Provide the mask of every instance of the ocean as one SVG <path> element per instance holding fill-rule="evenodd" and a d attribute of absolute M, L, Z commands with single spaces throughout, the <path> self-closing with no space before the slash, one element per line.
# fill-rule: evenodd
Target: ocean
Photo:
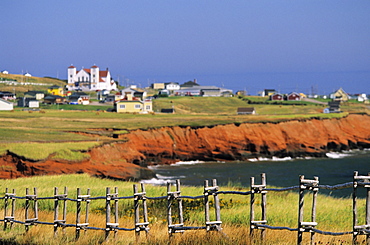
<path fill-rule="evenodd" d="M 174 183 L 176 179 L 180 179 L 181 185 L 196 186 L 203 186 L 205 180 L 217 179 L 218 185 L 223 186 L 230 184 L 244 187 L 249 191 L 250 177 L 255 177 L 255 183 L 260 185 L 260 174 L 265 172 L 268 186 L 284 187 L 295 186 L 299 184 L 299 176 L 304 175 L 306 179 L 313 179 L 316 175 L 319 179 L 320 185 L 332 185 L 341 184 L 353 181 L 353 177 L 354 171 L 358 171 L 360 175 L 367 175 L 370 171 L 370 150 L 356 151 L 358 150 L 339 153 L 328 153 L 326 158 L 314 158 L 296 159 L 286 158 L 282 159 L 278 158 L 268 159 L 251 159 L 250 161 L 220 162 L 204 162 L 200 161 L 180 162 L 170 165 L 164 165 L 149 167 L 156 173 L 157 178 L 142 181 L 145 183 L 157 185 L 164 185 L 168 182 Z M 321 193 L 338 197 L 345 197 L 350 196 L 352 192 L 352 187 L 345 189 L 332 191 L 326 190 L 320 190 Z M 363 190 L 360 194 L 365 195 Z"/>

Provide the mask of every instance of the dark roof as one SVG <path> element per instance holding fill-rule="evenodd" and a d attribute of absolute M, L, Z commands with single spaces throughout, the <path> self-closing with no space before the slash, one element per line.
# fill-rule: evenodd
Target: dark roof
<path fill-rule="evenodd" d="M 237 112 L 240 113 L 252 113 L 256 110 L 255 109 L 254 107 L 239 107 L 238 109 L 237 107 Z"/>

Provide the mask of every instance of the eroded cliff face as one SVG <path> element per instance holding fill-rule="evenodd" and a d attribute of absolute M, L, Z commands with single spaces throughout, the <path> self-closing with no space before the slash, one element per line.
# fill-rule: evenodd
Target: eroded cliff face
<path fill-rule="evenodd" d="M 0 158 L 0 178 L 13 178 L 37 175 L 77 173 L 88 173 L 95 176 L 126 180 L 131 179 L 150 178 L 154 176 L 153 172 L 146 168 L 147 165 L 166 164 L 187 160 L 245 160 L 257 157 L 284 157 L 288 156 L 295 157 L 306 156 L 323 157 L 326 152 L 353 149 L 370 148 L 370 116 L 353 114 L 341 119 L 325 119 L 295 120 L 277 123 L 250 123 L 221 125 L 210 127 L 195 128 L 187 127 L 165 127 L 157 129 L 143 130 L 136 130 L 121 136 L 127 138 L 125 143 L 113 143 L 92 149 L 89 153 L 91 159 L 81 162 L 66 162 L 47 159 L 43 161 L 33 162 L 18 156 L 9 152 Z"/>
<path fill-rule="evenodd" d="M 306 156 L 323 157 L 326 152 L 353 149 L 370 148 L 370 117 L 366 115 L 353 115 L 339 119 L 325 119 L 295 120 L 277 123 L 250 123 L 222 125 L 211 127 L 195 128 L 185 127 L 167 127 L 145 131 L 137 129 L 126 136 L 128 140 L 124 147 L 130 154 L 130 160 L 147 164 L 163 164 L 170 163 L 180 160 L 244 160 L 261 156 L 266 157 L 284 157 L 288 156 L 295 157 Z"/>

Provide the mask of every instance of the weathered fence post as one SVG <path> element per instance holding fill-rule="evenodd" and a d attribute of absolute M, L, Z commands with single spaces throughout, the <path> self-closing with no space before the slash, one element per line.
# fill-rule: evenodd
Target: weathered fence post
<path fill-rule="evenodd" d="M 265 236 L 266 229 L 264 227 L 260 227 L 260 225 L 264 225 L 267 223 L 266 212 L 267 195 L 266 186 L 266 177 L 265 173 L 261 173 L 261 185 L 255 185 L 254 177 L 250 178 L 251 197 L 250 206 L 250 236 L 252 240 L 254 236 L 254 230 L 256 229 L 260 229 L 261 231 L 261 243 L 263 243 Z M 255 199 L 255 194 L 261 194 L 261 220 L 257 221 L 255 219 L 254 209 Z"/>
<path fill-rule="evenodd" d="M 10 193 L 8 192 L 8 188 L 6 188 L 4 202 L 4 230 L 8 229 L 7 228 L 7 224 L 10 223 L 10 229 L 12 228 L 14 220 L 15 210 L 15 190 L 14 188 L 12 193 Z M 10 216 L 8 216 L 8 212 L 9 200 L 11 200 L 11 212 Z"/>
<path fill-rule="evenodd" d="M 180 187 L 180 180 L 176 180 L 176 190 L 175 192 L 171 192 L 171 183 L 167 182 L 167 212 L 168 230 L 170 238 L 171 238 L 174 233 L 182 233 L 185 231 L 180 228 L 184 226 L 183 221 L 183 214 L 182 201 Z M 177 224 L 173 224 L 172 219 L 172 203 L 175 199 L 176 200 L 178 205 L 178 215 L 179 223 Z"/>
<path fill-rule="evenodd" d="M 315 222 L 316 214 L 313 212 L 316 212 L 316 203 L 317 193 L 319 189 L 318 185 L 319 183 L 318 177 L 314 177 L 314 180 L 312 180 L 304 179 L 304 175 L 300 175 L 299 196 L 299 200 L 298 221 L 298 235 L 297 244 L 302 244 L 303 236 L 303 232 L 310 232 L 311 234 L 311 244 L 315 243 L 314 242 L 314 230 L 313 230 L 317 224 L 317 222 Z M 312 190 L 313 192 L 313 204 L 312 209 L 311 222 L 305 222 L 303 221 L 304 211 L 304 191 L 306 190 Z"/>
<path fill-rule="evenodd" d="M 85 230 L 86 233 L 86 227 L 89 225 L 88 220 L 88 203 L 91 201 L 89 200 L 90 194 L 90 189 L 87 190 L 87 195 L 81 195 L 81 191 L 80 188 L 77 188 L 77 197 L 76 204 L 77 208 L 76 217 L 76 240 L 79 239 L 81 229 Z M 82 202 L 86 202 L 85 218 L 85 222 L 83 223 L 81 223 L 81 207 Z"/>
<path fill-rule="evenodd" d="M 109 239 L 109 235 L 110 231 L 114 231 L 114 238 L 116 238 L 117 232 L 117 227 L 119 226 L 118 219 L 118 198 L 117 200 L 118 194 L 118 189 L 116 186 L 114 190 L 115 191 L 114 193 L 110 193 L 110 189 L 108 186 L 106 189 L 106 220 L 105 239 L 107 240 Z M 115 212 L 114 210 L 115 218 L 115 223 L 112 223 L 110 217 L 111 219 L 111 208 L 110 204 L 111 200 L 114 200 L 114 206 Z"/>
<path fill-rule="evenodd" d="M 29 226 L 34 225 L 34 222 L 38 220 L 38 214 L 37 195 L 37 190 L 38 189 L 34 188 L 34 195 L 30 195 L 29 193 L 29 189 L 27 188 L 26 187 L 26 192 L 25 217 L 25 229 L 27 233 L 29 229 Z M 34 216 L 33 218 L 29 218 L 29 209 L 32 201 L 33 203 L 33 212 Z"/>
<path fill-rule="evenodd" d="M 63 232 L 65 232 L 65 227 L 67 211 L 67 187 L 64 187 L 64 194 L 59 194 L 58 187 L 54 187 L 54 235 L 55 237 L 58 233 L 58 227 L 62 226 Z M 63 219 L 59 220 L 59 201 L 63 201 L 63 213 L 62 218 Z"/>
<path fill-rule="evenodd" d="M 138 187 L 135 183 L 133 186 L 134 194 L 134 205 L 135 225 L 135 229 L 136 239 L 138 240 L 140 235 L 140 231 L 145 231 L 148 238 L 149 233 L 149 229 L 148 224 L 149 226 L 148 218 L 146 200 L 146 195 L 145 188 L 143 183 L 141 183 L 141 186 L 142 192 L 138 193 Z M 142 201 L 143 207 L 143 216 L 144 222 L 140 222 L 140 201 Z"/>
<path fill-rule="evenodd" d="M 370 173 L 366 176 L 359 176 L 357 171 L 354 172 L 353 187 L 353 244 L 357 244 L 357 236 L 360 235 L 366 235 L 366 244 L 370 245 L 370 234 L 368 230 L 370 227 Z M 358 225 L 357 208 L 357 188 L 361 186 L 365 188 L 366 188 L 366 194 L 367 192 L 366 201 L 366 220 L 365 218 L 366 224 L 364 225 Z"/>
<path fill-rule="evenodd" d="M 208 231 L 215 230 L 220 231 L 222 230 L 221 225 L 222 223 L 220 213 L 220 205 L 218 196 L 217 192 L 219 188 L 217 185 L 217 180 L 213 178 L 213 186 L 209 187 L 208 184 L 208 180 L 205 180 L 204 185 L 204 196 L 205 212 L 205 216 L 206 230 Z M 209 206 L 209 195 L 212 195 L 214 198 L 214 205 L 215 211 L 216 221 L 210 221 Z"/>

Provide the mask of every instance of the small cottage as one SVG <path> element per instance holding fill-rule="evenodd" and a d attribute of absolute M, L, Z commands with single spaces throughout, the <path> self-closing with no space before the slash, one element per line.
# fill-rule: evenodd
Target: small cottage
<path fill-rule="evenodd" d="M 14 108 L 13 103 L 6 100 L 0 99 L 0 111 L 12 111 Z"/>
<path fill-rule="evenodd" d="M 291 101 L 300 101 L 301 99 L 301 98 L 300 94 L 296 93 L 297 92 L 293 92 L 287 95 L 286 96 L 286 100 Z"/>
<path fill-rule="evenodd" d="M 270 95 L 270 100 L 281 101 L 283 101 L 284 100 L 284 96 L 283 95 L 279 93 L 275 93 L 275 94 Z"/>
<path fill-rule="evenodd" d="M 253 107 L 241 107 L 237 108 L 237 114 L 240 115 L 252 114 L 256 114 L 255 108 Z"/>

